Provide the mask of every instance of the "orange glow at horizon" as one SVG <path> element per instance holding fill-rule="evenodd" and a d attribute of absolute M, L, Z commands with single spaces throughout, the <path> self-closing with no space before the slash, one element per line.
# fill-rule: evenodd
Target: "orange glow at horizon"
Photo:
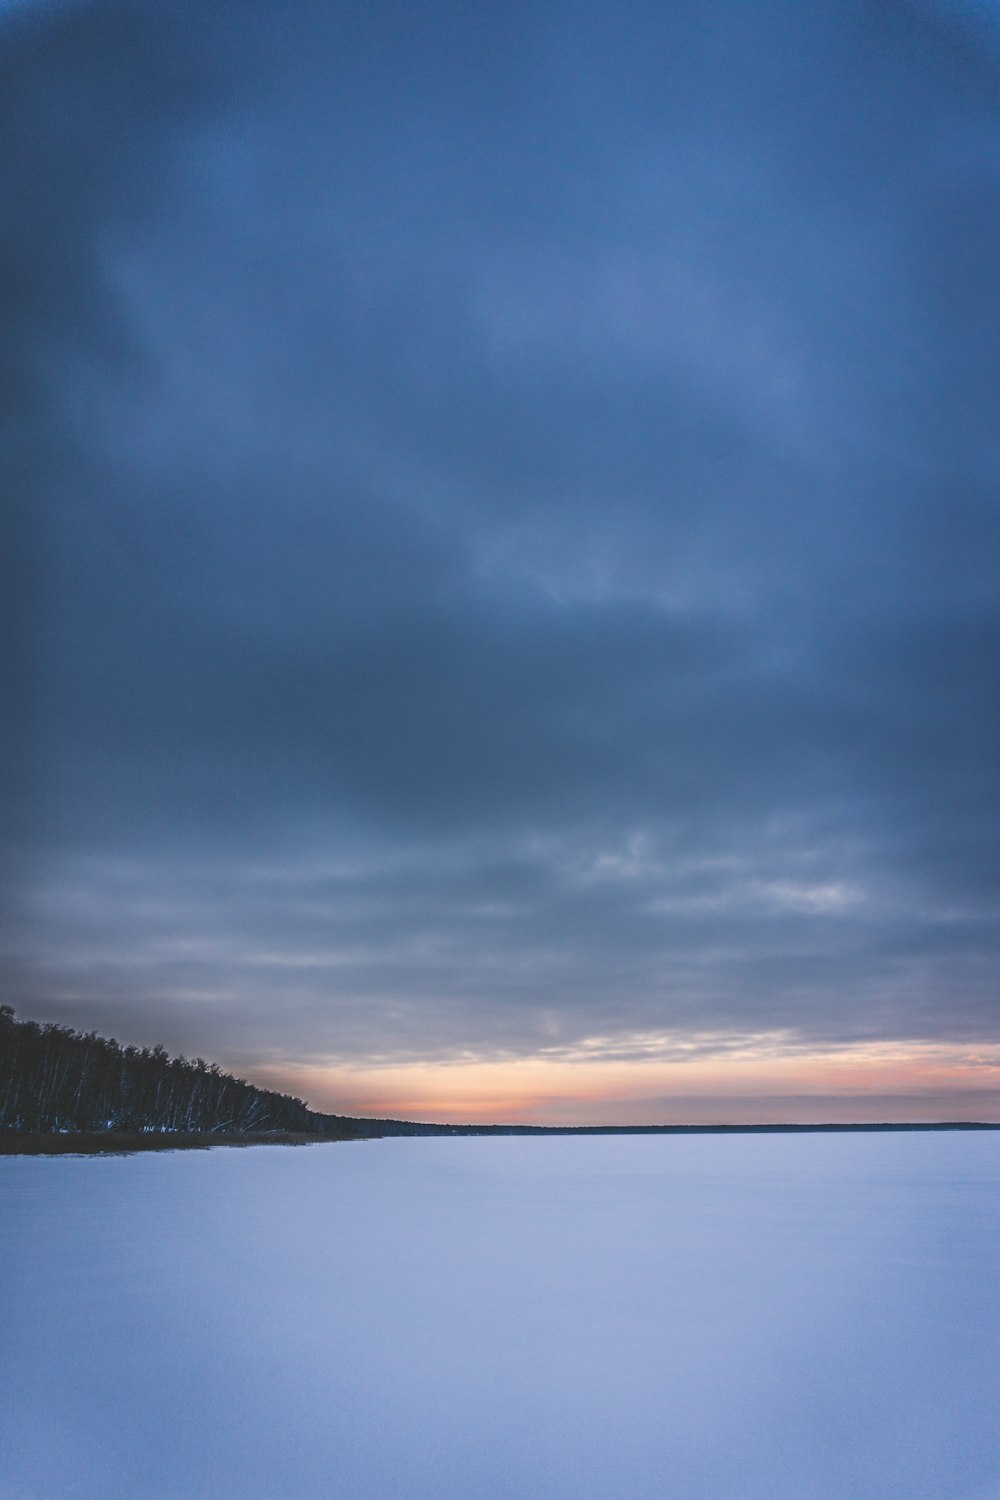
<path fill-rule="evenodd" d="M 781 1042 L 763 1037 L 738 1048 L 680 1056 L 606 1057 L 586 1052 L 512 1060 L 473 1058 L 443 1061 L 383 1062 L 352 1067 L 339 1060 L 328 1063 L 281 1064 L 253 1068 L 254 1081 L 306 1099 L 313 1108 L 339 1114 L 460 1123 L 611 1124 L 752 1123 L 756 1121 L 1000 1119 L 1000 1046 L 961 1047 L 930 1043 L 857 1045 L 824 1052 L 782 1051 Z"/>

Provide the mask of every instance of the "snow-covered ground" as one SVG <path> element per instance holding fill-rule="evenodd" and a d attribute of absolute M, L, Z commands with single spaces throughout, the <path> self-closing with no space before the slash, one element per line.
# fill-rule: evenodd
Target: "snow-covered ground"
<path fill-rule="evenodd" d="M 1000 1487 L 1000 1134 L 866 1137 L 427 1139 L 102 1158 L 0 1159 L 0 1498 L 12 1500 L 563 1500 L 998 1500 Z"/>

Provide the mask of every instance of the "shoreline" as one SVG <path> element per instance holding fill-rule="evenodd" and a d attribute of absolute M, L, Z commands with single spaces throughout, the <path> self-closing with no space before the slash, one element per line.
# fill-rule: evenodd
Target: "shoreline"
<path fill-rule="evenodd" d="M 199 1150 L 221 1147 L 243 1147 L 264 1145 L 301 1146 L 366 1139 L 372 1137 L 349 1133 L 264 1132 L 235 1135 L 207 1132 L 82 1132 L 34 1133 L 0 1132 L 0 1156 L 29 1155 L 130 1155 L 148 1151 Z"/>
<path fill-rule="evenodd" d="M 256 1132 L 238 1135 L 208 1132 L 0 1132 L 0 1156 L 103 1155 L 128 1155 L 151 1151 L 188 1150 L 267 1145 L 297 1146 L 406 1137 L 475 1136 L 591 1136 L 652 1135 L 675 1136 L 708 1135 L 919 1133 L 937 1131 L 1000 1131 L 1000 1122 L 970 1122 L 960 1121 L 887 1123 L 879 1122 L 792 1124 L 604 1126 L 447 1125 L 357 1119 L 349 1130 L 320 1132 Z"/>

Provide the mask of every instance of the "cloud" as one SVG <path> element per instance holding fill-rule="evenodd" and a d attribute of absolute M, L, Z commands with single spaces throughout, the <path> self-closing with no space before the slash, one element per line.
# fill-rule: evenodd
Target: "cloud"
<path fill-rule="evenodd" d="M 10 205 L 1 383 L 9 419 L 8 722 L 6 921 L 15 1002 L 137 1027 L 205 1052 L 503 1053 L 666 1028 L 825 1039 L 995 1037 L 998 614 L 996 250 L 1000 227 L 994 50 L 961 18 L 915 6 L 771 4 L 566 14 L 555 3 L 485 15 L 435 6 L 301 7 L 94 4 L 17 10 L 0 21 L 0 65 L 8 111 L 0 169 Z"/>

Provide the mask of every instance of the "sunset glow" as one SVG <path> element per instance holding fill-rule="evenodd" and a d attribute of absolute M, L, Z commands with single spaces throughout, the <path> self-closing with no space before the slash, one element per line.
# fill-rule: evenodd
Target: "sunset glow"
<path fill-rule="evenodd" d="M 1000 1119 L 1000 1046 L 970 1049 L 917 1043 L 906 1049 L 878 1042 L 809 1055 L 781 1049 L 781 1038 L 756 1038 L 722 1055 L 703 1054 L 683 1061 L 647 1057 L 624 1061 L 590 1057 L 584 1049 L 571 1056 L 542 1056 L 517 1060 L 462 1059 L 426 1062 L 257 1068 L 255 1075 L 270 1086 L 307 1097 L 313 1107 L 336 1113 L 476 1123 L 597 1124 L 749 1123 L 770 1121 L 895 1121 Z"/>

